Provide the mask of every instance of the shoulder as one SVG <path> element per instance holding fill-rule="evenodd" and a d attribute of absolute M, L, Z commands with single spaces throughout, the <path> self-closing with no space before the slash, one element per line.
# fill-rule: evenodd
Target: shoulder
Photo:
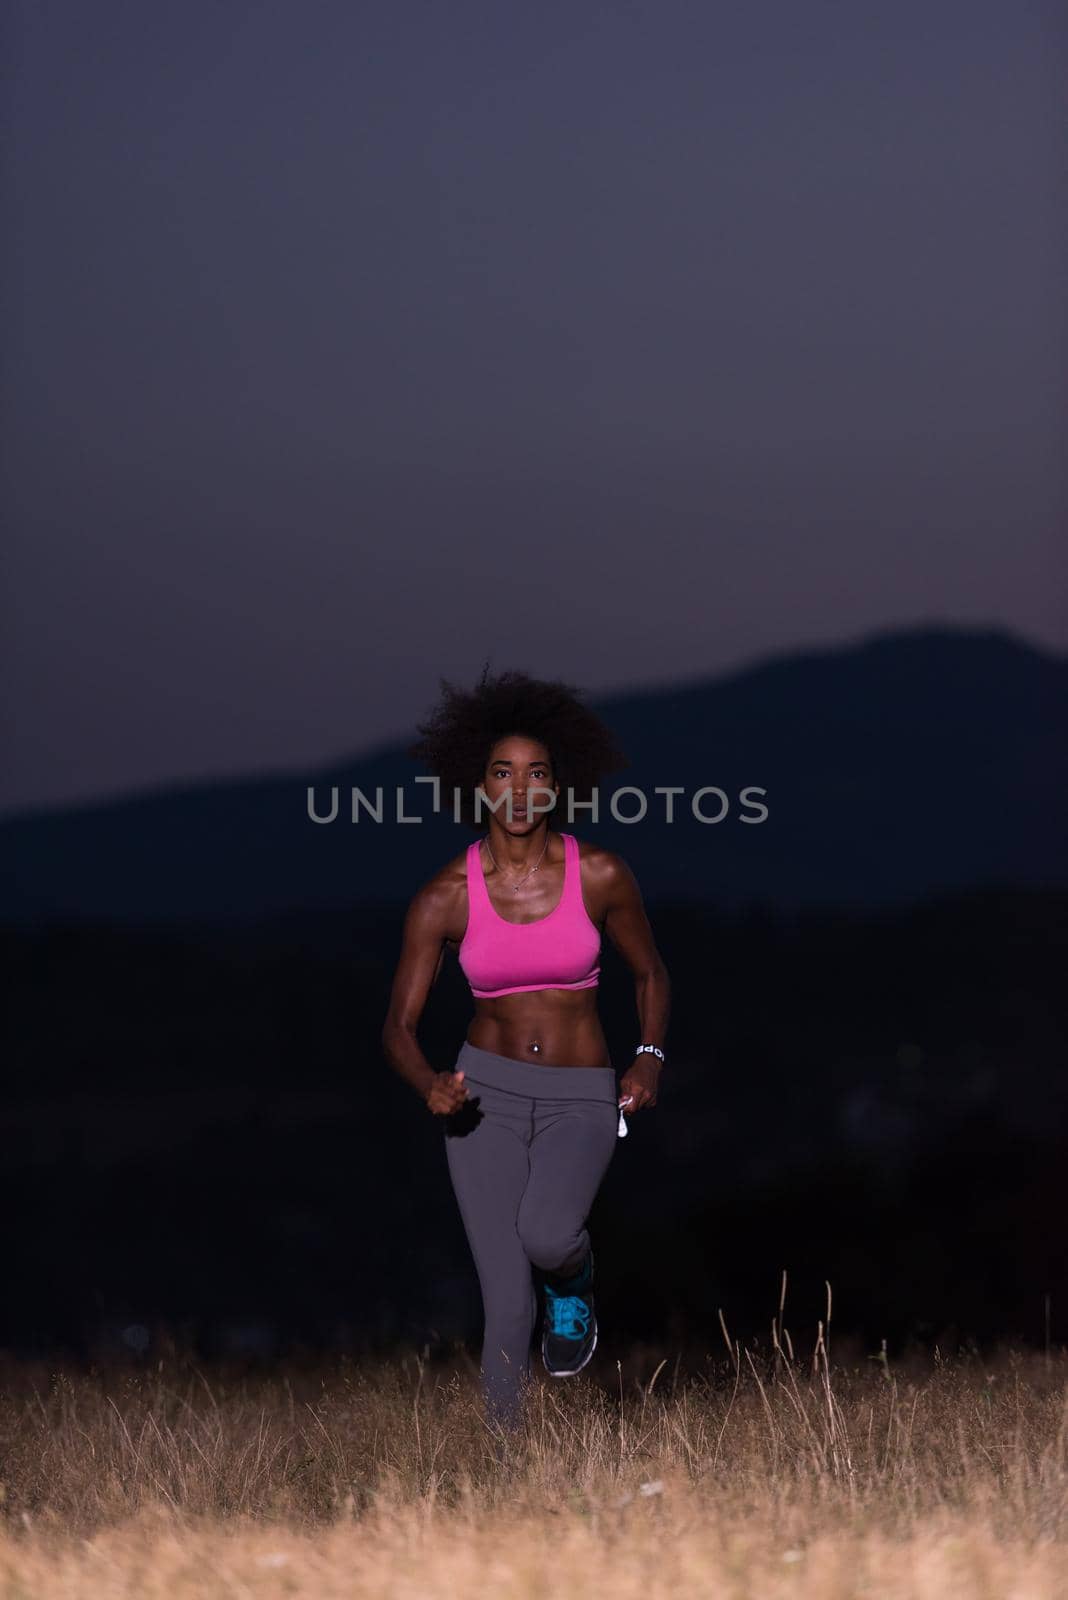
<path fill-rule="evenodd" d="M 441 932 L 447 938 L 453 929 L 458 912 L 462 924 L 467 890 L 467 846 L 443 864 L 434 875 L 423 883 L 413 896 L 408 906 L 407 919 L 410 925 Z"/>
<path fill-rule="evenodd" d="M 583 881 L 606 904 L 620 901 L 638 892 L 638 885 L 634 873 L 622 856 L 596 843 L 579 839 L 578 843 L 580 864 Z"/>

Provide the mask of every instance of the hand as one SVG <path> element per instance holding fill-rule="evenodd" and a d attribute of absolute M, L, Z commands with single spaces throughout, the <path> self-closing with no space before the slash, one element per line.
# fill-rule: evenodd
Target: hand
<path fill-rule="evenodd" d="M 426 1094 L 425 1101 L 431 1112 L 437 1115 L 450 1115 L 458 1109 L 466 1099 L 468 1093 L 464 1078 L 463 1070 L 455 1072 L 437 1073 L 433 1082 Z"/>
<path fill-rule="evenodd" d="M 657 1092 L 661 1063 L 647 1051 L 639 1055 L 620 1081 L 620 1093 L 619 1108 L 627 1117 L 637 1110 L 656 1106 Z"/>

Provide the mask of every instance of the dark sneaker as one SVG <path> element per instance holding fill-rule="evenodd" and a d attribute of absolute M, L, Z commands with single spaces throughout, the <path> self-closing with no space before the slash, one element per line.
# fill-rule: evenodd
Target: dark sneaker
<path fill-rule="evenodd" d="M 593 1279 L 593 1252 L 591 1247 L 582 1269 L 573 1279 L 554 1283 L 545 1278 L 545 1317 L 542 1340 L 542 1352 L 545 1368 L 552 1376 L 569 1376 L 577 1374 L 588 1362 L 594 1351 L 597 1341 L 597 1326 L 592 1289 Z"/>

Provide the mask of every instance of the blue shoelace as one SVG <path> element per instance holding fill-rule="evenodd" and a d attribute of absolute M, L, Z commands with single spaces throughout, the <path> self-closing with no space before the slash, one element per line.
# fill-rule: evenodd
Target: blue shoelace
<path fill-rule="evenodd" d="M 550 1330 L 552 1334 L 576 1340 L 583 1338 L 588 1331 L 590 1319 L 590 1307 L 581 1296 L 557 1296 L 550 1291 L 547 1296 Z"/>

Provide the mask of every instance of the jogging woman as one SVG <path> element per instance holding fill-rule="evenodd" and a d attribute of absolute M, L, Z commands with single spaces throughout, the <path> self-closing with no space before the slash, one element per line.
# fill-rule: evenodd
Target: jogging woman
<path fill-rule="evenodd" d="M 482 834 L 419 889 L 408 908 L 382 1043 L 387 1060 L 443 1122 L 448 1169 L 480 1282 L 484 1314 L 480 1389 L 489 1417 L 510 1426 L 520 1421 L 538 1305 L 534 1269 L 546 1295 L 542 1358 L 552 1377 L 574 1376 L 588 1363 L 597 1342 L 593 1252 L 586 1219 L 628 1116 L 656 1105 L 670 1005 L 669 982 L 632 872 L 619 856 L 550 824 L 557 810 L 590 797 L 602 774 L 626 764 L 604 724 L 580 702 L 573 687 L 509 671 L 489 680 L 486 669 L 472 693 L 442 682 L 443 697 L 409 750 L 440 778 L 445 800 Z M 420 1049 L 416 1032 L 429 990 L 439 975 L 446 948 L 456 951 L 476 1006 L 453 1071 L 436 1073 Z M 617 1087 L 596 1004 L 602 934 L 606 934 L 635 975 L 639 1047 Z M 476 790 L 483 790 L 482 823 L 476 820 Z"/>

